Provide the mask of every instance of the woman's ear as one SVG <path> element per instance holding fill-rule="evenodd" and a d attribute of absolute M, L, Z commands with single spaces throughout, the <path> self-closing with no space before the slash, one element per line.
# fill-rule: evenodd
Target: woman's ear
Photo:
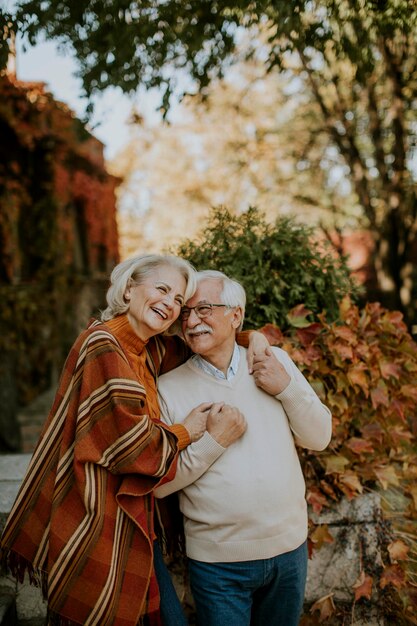
<path fill-rule="evenodd" d="M 132 285 L 130 280 L 127 284 L 123 297 L 125 302 L 129 302 L 131 298 L 131 289 Z"/>

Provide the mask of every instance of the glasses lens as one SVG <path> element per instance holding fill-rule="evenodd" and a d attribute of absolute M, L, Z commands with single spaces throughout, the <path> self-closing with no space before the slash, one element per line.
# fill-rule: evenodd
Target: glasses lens
<path fill-rule="evenodd" d="M 208 304 L 204 304 L 196 307 L 195 306 L 195 310 L 199 318 L 203 319 L 211 315 L 212 310 L 212 306 Z"/>

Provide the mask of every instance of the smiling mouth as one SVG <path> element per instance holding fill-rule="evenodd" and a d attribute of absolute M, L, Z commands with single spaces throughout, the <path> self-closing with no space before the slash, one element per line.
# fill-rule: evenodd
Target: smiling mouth
<path fill-rule="evenodd" d="M 204 335 L 208 335 L 212 334 L 208 331 L 198 331 L 200 332 L 191 333 L 187 333 L 187 336 L 190 337 L 199 337 Z"/>
<path fill-rule="evenodd" d="M 167 319 L 167 315 L 161 310 L 157 308 L 153 307 L 151 307 L 151 310 L 155 312 L 162 320 L 166 321 Z"/>

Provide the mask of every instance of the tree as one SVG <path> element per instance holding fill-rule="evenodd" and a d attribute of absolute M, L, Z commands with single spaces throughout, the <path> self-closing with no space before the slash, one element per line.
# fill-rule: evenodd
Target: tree
<path fill-rule="evenodd" d="M 403 310 L 409 323 L 414 319 L 417 299 L 417 272 L 414 262 L 417 245 L 417 207 L 415 163 L 416 129 L 414 121 L 417 98 L 417 67 L 416 38 L 417 6 L 415 0 L 294 0 L 220 2 L 216 0 L 179 0 L 133 3 L 126 0 L 71 2 L 67 0 L 20 0 L 15 18 L 6 15 L 12 29 L 20 29 L 32 43 L 42 33 L 72 47 L 79 61 L 81 75 L 87 95 L 117 84 L 128 93 L 141 84 L 147 87 L 164 86 L 163 107 L 168 108 L 172 93 L 182 92 L 177 77 L 189 74 L 193 78 L 192 88 L 202 90 L 229 65 L 240 58 L 239 35 L 245 29 L 252 35 L 255 49 L 258 36 L 265 36 L 261 50 L 267 71 L 291 71 L 307 86 L 321 111 L 322 127 L 334 148 L 344 158 L 352 187 L 362 208 L 365 226 L 372 232 L 374 245 L 373 262 L 378 277 L 379 295 L 384 304 Z"/>
<path fill-rule="evenodd" d="M 194 97 L 186 97 L 170 116 L 170 124 L 150 122 L 142 117 L 139 110 L 133 114 L 129 143 L 117 156 L 111 164 L 112 169 L 122 180 L 119 190 L 119 222 L 123 254 L 129 255 L 140 249 L 162 249 L 177 244 L 182 238 L 195 236 L 211 207 L 225 205 L 239 214 L 252 205 L 264 212 L 268 221 L 274 222 L 278 215 L 296 215 L 298 220 L 311 225 L 321 223 L 329 229 L 334 229 L 336 211 L 339 228 L 356 227 L 359 212 L 352 194 L 347 190 L 340 157 L 329 153 L 325 161 L 323 157 L 328 141 L 320 130 L 319 111 L 301 92 L 292 93 L 292 81 L 276 72 L 266 75 L 261 60 L 251 59 L 233 67 L 222 80 L 215 81 L 209 86 L 204 102 Z M 341 178 L 328 180 L 336 168 Z"/>

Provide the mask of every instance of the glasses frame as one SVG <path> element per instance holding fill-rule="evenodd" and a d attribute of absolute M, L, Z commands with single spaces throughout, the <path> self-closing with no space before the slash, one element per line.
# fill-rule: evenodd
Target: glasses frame
<path fill-rule="evenodd" d="M 221 307 L 225 307 L 230 308 L 229 305 L 221 303 L 202 303 L 192 307 L 184 307 L 181 311 L 179 317 L 180 321 L 187 321 L 191 315 L 191 311 L 194 310 L 196 315 L 200 319 L 205 319 L 212 316 L 213 308 Z M 202 307 L 205 307 L 209 309 L 209 312 L 205 315 L 201 316 L 197 310 Z M 186 317 L 183 316 L 185 312 Z"/>

